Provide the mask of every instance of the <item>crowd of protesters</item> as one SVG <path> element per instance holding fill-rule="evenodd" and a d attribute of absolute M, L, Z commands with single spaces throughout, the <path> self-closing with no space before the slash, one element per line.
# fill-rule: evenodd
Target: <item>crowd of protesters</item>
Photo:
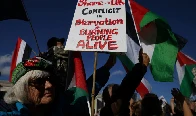
<path fill-rule="evenodd" d="M 71 99 L 69 95 L 66 92 L 60 91 L 62 87 L 58 80 L 56 71 L 55 73 L 54 70 L 59 67 L 54 66 L 53 60 L 50 60 L 54 58 L 48 58 L 47 54 L 43 53 L 39 57 L 35 57 L 19 63 L 13 72 L 12 76 L 12 80 L 13 86 L 10 90 L 5 93 L 4 99 L 5 103 L 10 106 L 10 108 L 4 109 L 0 109 L 0 115 L 3 116 L 89 116 L 89 112 L 77 109 L 78 108 L 83 108 L 84 107 L 81 102 L 80 107 L 71 107 L 72 104 L 66 104 L 67 99 Z M 102 116 L 191 116 L 195 115 L 195 102 L 188 99 L 184 97 L 178 89 L 174 88 L 171 91 L 172 97 L 170 104 L 168 104 L 163 101 L 159 100 L 156 94 L 150 93 L 146 94 L 143 99 L 138 101 L 134 101 L 132 97 L 138 85 L 139 85 L 147 70 L 150 60 L 147 54 L 142 52 L 141 48 L 139 55 L 139 63 L 135 64 L 132 70 L 126 74 L 121 84 L 111 84 L 104 88 L 102 95 L 105 106 L 101 110 L 99 115 Z M 116 57 L 114 55 L 110 55 L 105 65 L 98 69 L 97 70 L 96 80 L 95 95 L 97 95 L 102 88 L 108 82 L 110 74 L 110 69 L 114 66 Z M 63 44 L 63 39 L 53 38 L 53 41 L 48 43 L 48 47 L 52 47 L 56 46 L 61 48 Z M 91 91 L 93 78 L 92 74 L 86 81 L 89 92 Z M 63 66 L 67 66 L 66 64 L 67 56 L 64 59 Z M 63 54 L 67 55 L 67 52 L 63 52 L 59 57 L 63 56 Z M 66 74 L 68 70 L 67 70 L 63 70 Z M 75 94 L 73 93 L 68 93 L 70 94 Z M 63 82 L 66 80 L 62 80 Z"/>

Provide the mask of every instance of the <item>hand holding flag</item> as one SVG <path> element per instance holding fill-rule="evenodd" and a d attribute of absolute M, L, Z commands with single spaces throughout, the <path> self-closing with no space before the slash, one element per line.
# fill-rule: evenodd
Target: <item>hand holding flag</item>
<path fill-rule="evenodd" d="M 143 53 L 143 49 L 141 48 L 139 52 L 139 62 L 142 63 L 147 66 L 149 65 L 150 60 L 149 56 L 145 53 Z"/>

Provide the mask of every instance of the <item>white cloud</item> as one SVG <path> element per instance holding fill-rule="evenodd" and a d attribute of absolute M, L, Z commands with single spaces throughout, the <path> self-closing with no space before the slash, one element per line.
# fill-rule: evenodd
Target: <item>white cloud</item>
<path fill-rule="evenodd" d="M 0 56 L 0 69 L 1 75 L 8 76 L 10 72 L 10 66 L 12 58 L 13 51 L 11 54 L 7 54 L 2 56 Z"/>
<path fill-rule="evenodd" d="M 124 72 L 120 70 L 119 70 L 112 72 L 110 76 L 110 77 L 118 75 L 122 75 L 120 76 L 124 75 Z"/>
<path fill-rule="evenodd" d="M 5 63 L 11 63 L 12 55 L 13 54 L 7 54 L 3 56 L 0 56 L 0 65 L 3 65 Z"/>
<path fill-rule="evenodd" d="M 10 73 L 10 66 L 6 66 L 2 68 L 0 68 L 1 74 L 2 75 L 6 75 L 7 77 Z"/>

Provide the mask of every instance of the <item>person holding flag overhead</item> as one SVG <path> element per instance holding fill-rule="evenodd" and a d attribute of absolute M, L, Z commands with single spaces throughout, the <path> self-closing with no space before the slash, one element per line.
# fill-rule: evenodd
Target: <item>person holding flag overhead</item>
<path fill-rule="evenodd" d="M 143 77 L 147 71 L 147 66 L 149 65 L 149 61 L 150 61 L 149 57 L 145 52 L 144 54 L 142 49 L 141 48 L 139 55 L 139 63 L 135 64 L 135 65 L 130 72 L 129 71 L 123 80 L 120 85 L 115 85 L 117 84 L 107 86 L 103 91 L 103 100 L 105 103 L 105 107 L 102 108 L 100 114 L 100 116 L 117 116 L 115 115 L 122 116 L 128 116 L 130 112 L 129 109 L 129 102 L 135 91 L 137 87 L 140 83 Z"/>

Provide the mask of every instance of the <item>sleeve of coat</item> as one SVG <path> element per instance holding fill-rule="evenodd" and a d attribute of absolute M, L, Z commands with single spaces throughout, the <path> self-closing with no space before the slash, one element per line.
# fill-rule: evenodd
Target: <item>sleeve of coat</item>
<path fill-rule="evenodd" d="M 108 68 L 104 66 L 102 66 L 102 67 L 96 70 L 96 74 L 95 87 L 95 96 L 97 95 L 102 88 L 102 86 L 103 88 L 108 81 L 110 76 L 109 68 Z M 90 96 L 92 92 L 93 77 L 93 73 L 87 80 L 87 86 L 89 94 Z M 89 97 L 89 101 L 91 98 L 92 97 Z"/>
<path fill-rule="evenodd" d="M 111 106 L 111 108 L 117 110 L 114 112 L 113 110 L 113 113 L 122 114 L 120 115 L 128 114 L 129 112 L 129 101 L 133 95 L 136 89 L 140 83 L 143 77 L 147 71 L 147 67 L 144 65 L 140 63 L 139 63 L 135 65 L 130 72 L 127 73 L 125 77 L 121 83 L 119 88 L 116 94 L 114 95 L 112 95 L 112 99 L 113 103 Z"/>

